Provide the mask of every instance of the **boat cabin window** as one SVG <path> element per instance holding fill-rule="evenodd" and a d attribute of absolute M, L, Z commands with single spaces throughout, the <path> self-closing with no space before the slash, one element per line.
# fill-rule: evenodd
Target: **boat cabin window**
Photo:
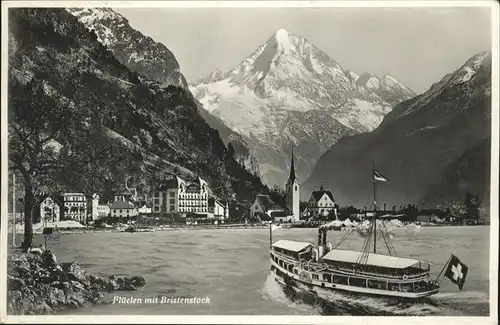
<path fill-rule="evenodd" d="M 399 284 L 397 283 L 388 283 L 388 290 L 393 291 L 401 291 L 400 288 Z"/>
<path fill-rule="evenodd" d="M 291 264 L 287 266 L 289 267 L 287 268 L 289 272 L 292 272 L 293 271 L 293 267 L 295 267 Z"/>
<path fill-rule="evenodd" d="M 316 274 L 312 274 L 312 278 L 315 280 L 319 280 L 319 276 Z"/>
<path fill-rule="evenodd" d="M 368 288 L 378 289 L 382 289 L 385 290 L 387 286 L 387 282 L 386 281 L 372 280 L 368 280 L 368 285 L 367 283 Z"/>
<path fill-rule="evenodd" d="M 288 250 L 276 247 L 273 247 L 273 250 L 276 252 L 286 256 L 290 257 L 294 259 L 298 259 L 299 255 L 297 252 L 293 252 Z"/>
<path fill-rule="evenodd" d="M 366 287 L 366 279 L 363 279 L 351 277 L 349 280 L 349 284 L 353 286 L 364 287 Z"/>
<path fill-rule="evenodd" d="M 424 281 L 419 281 L 415 283 L 415 291 L 417 292 L 421 291 L 425 291 L 427 290 L 428 282 Z"/>
<path fill-rule="evenodd" d="M 401 291 L 406 292 L 413 292 L 413 283 L 402 283 L 401 286 Z"/>
<path fill-rule="evenodd" d="M 348 279 L 347 277 L 335 275 L 333 278 L 333 282 L 337 284 L 343 284 L 347 285 L 348 283 Z"/>
<path fill-rule="evenodd" d="M 323 275 L 323 280 L 327 282 L 330 282 L 331 284 L 332 280 L 332 274 L 328 274 L 326 273 L 324 274 Z"/>

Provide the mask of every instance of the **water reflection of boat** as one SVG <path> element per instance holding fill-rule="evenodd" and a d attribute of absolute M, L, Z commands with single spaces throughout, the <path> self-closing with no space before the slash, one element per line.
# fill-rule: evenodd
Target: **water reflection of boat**
<path fill-rule="evenodd" d="M 308 242 L 285 240 L 279 240 L 270 244 L 270 254 L 271 270 L 284 279 L 285 283 L 299 282 L 306 285 L 311 289 L 317 287 L 329 290 L 336 290 L 361 294 L 414 299 L 434 295 L 440 290 L 440 277 L 447 266 L 445 275 L 461 287 L 465 279 L 467 266 L 463 265 L 453 254 L 435 281 L 430 278 L 430 263 L 422 260 L 395 256 L 395 250 L 384 222 L 377 220 L 376 212 L 376 203 L 374 199 L 374 212 L 368 225 L 363 245 L 360 251 L 337 249 L 352 233 L 356 232 L 357 227 L 353 227 L 344 234 L 335 247 L 327 239 L 327 233 L 333 227 L 323 226 L 318 227 L 318 247 Z M 388 249 L 389 255 L 377 254 L 377 231 Z M 375 183 L 376 179 L 374 170 L 374 198 L 376 189 Z"/>

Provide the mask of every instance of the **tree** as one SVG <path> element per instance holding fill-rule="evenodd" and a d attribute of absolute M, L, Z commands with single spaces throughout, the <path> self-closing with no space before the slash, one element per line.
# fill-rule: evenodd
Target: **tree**
<path fill-rule="evenodd" d="M 67 117 L 67 106 L 62 104 L 55 98 L 47 95 L 52 91 L 48 83 L 34 79 L 24 85 L 12 77 L 9 83 L 9 105 L 8 132 L 10 169 L 14 170 L 20 173 L 24 187 L 24 210 L 25 220 L 24 239 L 22 247 L 26 249 L 32 246 L 33 232 L 32 226 L 33 220 L 32 210 L 37 204 L 36 197 L 43 193 L 52 193 L 58 185 L 52 176 L 53 171 L 61 167 L 58 157 L 58 147 L 53 145 L 56 137 L 60 132 Z"/>
<path fill-rule="evenodd" d="M 482 203 L 482 202 L 479 198 L 478 194 L 474 195 L 468 192 L 466 192 L 466 193 L 463 200 L 463 204 L 466 212 L 465 213 L 467 217 L 478 219 L 479 217 L 479 208 Z"/>

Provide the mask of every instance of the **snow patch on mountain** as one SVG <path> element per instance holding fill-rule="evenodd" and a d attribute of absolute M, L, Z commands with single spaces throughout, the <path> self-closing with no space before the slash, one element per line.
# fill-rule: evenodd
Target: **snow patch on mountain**
<path fill-rule="evenodd" d="M 491 59 L 491 52 L 482 52 L 475 55 L 466 62 L 463 66 L 451 73 L 446 75 L 438 82 L 432 85 L 428 91 L 424 93 L 424 95 L 407 108 L 404 112 L 400 114 L 398 119 L 413 113 L 426 104 L 438 97 L 444 90 L 449 88 L 450 85 L 458 85 L 470 81 L 478 72 L 485 60 Z"/>
<path fill-rule="evenodd" d="M 395 103 L 413 97 L 414 93 L 395 79 L 388 76 L 381 79 L 373 75 L 366 74 L 359 76 L 354 72 L 345 69 L 304 38 L 280 29 L 250 55 L 234 68 L 225 73 L 213 73 L 190 86 L 193 95 L 203 104 L 203 108 L 221 120 L 229 127 L 241 133 L 255 152 L 265 181 L 269 182 L 263 169 L 271 171 L 279 186 L 286 181 L 286 171 L 281 167 L 271 169 L 268 165 L 283 166 L 289 155 L 284 148 L 293 144 L 298 147 L 296 152 L 300 159 L 310 164 L 301 168 L 305 175 L 312 167 L 316 158 L 343 135 L 369 131 L 376 128 Z"/>

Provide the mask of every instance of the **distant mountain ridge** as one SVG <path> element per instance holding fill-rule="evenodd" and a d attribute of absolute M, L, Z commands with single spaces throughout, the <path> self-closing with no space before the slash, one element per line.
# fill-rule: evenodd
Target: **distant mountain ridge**
<path fill-rule="evenodd" d="M 378 128 L 370 132 L 343 138 L 321 156 L 309 178 L 302 187 L 304 195 L 317 187 L 322 181 L 325 187 L 331 188 L 340 205 L 351 204 L 361 206 L 370 205 L 373 199 L 371 185 L 371 165 L 374 160 L 378 169 L 389 179 L 389 183 L 378 186 L 378 200 L 392 205 L 411 204 L 421 204 L 425 206 L 434 206 L 440 202 L 452 200 L 460 200 L 467 190 L 476 191 L 484 198 L 489 196 L 489 155 L 491 136 L 491 52 L 483 52 L 475 55 L 462 66 L 433 85 L 426 92 L 399 104 L 386 116 Z M 468 173 L 477 177 L 465 177 Z"/>
<path fill-rule="evenodd" d="M 65 9 L 74 16 L 89 29 L 96 33 L 99 42 L 108 48 L 122 64 L 150 80 L 154 80 L 165 86 L 171 85 L 182 87 L 186 92 L 190 92 L 187 82 L 181 71 L 178 61 L 173 54 L 165 45 L 154 40 L 131 27 L 126 18 L 109 8 L 69 8 Z M 258 175 L 259 172 L 254 158 L 251 154 L 245 141 L 235 132 L 228 128 L 215 116 L 209 116 L 202 111 L 200 113 L 210 126 L 218 130 L 225 144 L 234 143 L 236 159 L 252 172 Z M 198 101 L 197 105 L 201 106 Z"/>
<path fill-rule="evenodd" d="M 258 161 L 261 173 L 267 184 L 285 185 L 292 146 L 296 147 L 298 180 L 304 181 L 320 155 L 343 136 L 374 130 L 394 104 L 412 97 L 416 94 L 393 77 L 387 75 L 381 80 L 375 77 L 363 84 L 365 77 L 361 79 L 356 73 L 346 70 L 303 37 L 295 35 L 281 28 L 250 55 L 234 68 L 224 73 L 216 69 L 209 76 L 198 81 L 191 85 L 193 94 L 211 114 L 218 117 L 230 128 L 242 135 Z M 371 81 L 378 81 L 377 86 Z"/>

